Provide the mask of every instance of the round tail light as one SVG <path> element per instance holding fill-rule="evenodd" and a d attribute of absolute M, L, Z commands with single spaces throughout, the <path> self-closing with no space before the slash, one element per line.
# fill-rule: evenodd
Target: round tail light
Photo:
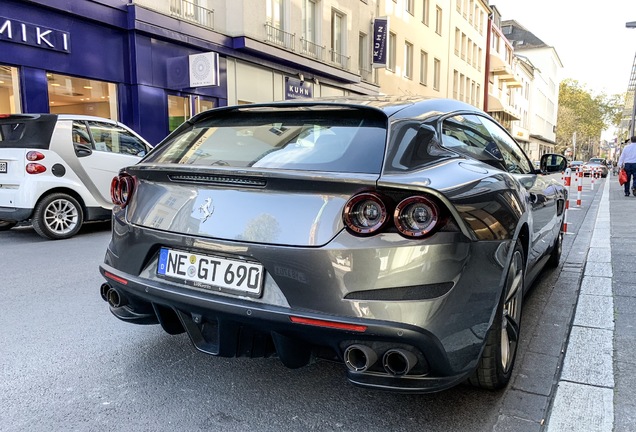
<path fill-rule="evenodd" d="M 345 206 L 343 216 L 346 227 L 357 235 L 370 235 L 379 230 L 384 225 L 387 220 L 387 209 L 381 197 L 374 193 L 362 193 L 351 197 Z"/>
<path fill-rule="evenodd" d="M 135 187 L 136 182 L 135 178 L 127 174 L 121 174 L 116 177 L 114 177 L 111 183 L 111 199 L 113 203 L 122 207 L 123 208 L 129 203 L 132 197 Z"/>
<path fill-rule="evenodd" d="M 432 232 L 435 228 L 439 220 L 439 210 L 436 204 L 429 199 L 423 196 L 412 196 L 401 201 L 396 207 L 394 213 L 394 223 L 399 232 L 406 237 L 413 238 L 417 238 L 422 237 Z"/>

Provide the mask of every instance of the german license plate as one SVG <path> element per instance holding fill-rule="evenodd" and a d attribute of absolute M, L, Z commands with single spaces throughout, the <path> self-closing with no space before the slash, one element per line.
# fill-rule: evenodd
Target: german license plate
<path fill-rule="evenodd" d="M 261 294 L 264 276 L 263 266 L 255 263 L 215 256 L 210 256 L 180 251 L 167 248 L 161 248 L 157 268 L 157 274 L 163 276 L 179 280 L 194 287 L 207 290 L 212 290 L 237 294 L 243 294 L 253 297 L 259 297 Z"/>
<path fill-rule="evenodd" d="M 0 161 L 0 173 L 7 173 L 7 162 L 4 162 Z"/>

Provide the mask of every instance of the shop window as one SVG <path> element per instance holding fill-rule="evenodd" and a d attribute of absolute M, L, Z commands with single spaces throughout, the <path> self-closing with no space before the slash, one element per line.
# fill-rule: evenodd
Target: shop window
<path fill-rule="evenodd" d="M 194 113 L 197 114 L 211 109 L 215 107 L 215 102 L 212 100 L 203 98 L 199 96 L 195 96 L 194 99 Z"/>
<path fill-rule="evenodd" d="M 47 73 L 49 104 L 50 112 L 54 114 L 69 114 L 90 115 L 117 120 L 118 116 L 117 105 L 116 84 L 84 78 L 74 77 L 52 73 Z"/>
<path fill-rule="evenodd" d="M 190 98 L 174 95 L 168 95 L 168 108 L 169 130 L 171 132 L 191 117 Z"/>
<path fill-rule="evenodd" d="M 20 113 L 22 112 L 21 108 L 19 82 L 18 75 L 18 69 L 14 67 L 0 65 L 0 113 L 10 114 L 11 113 Z"/>

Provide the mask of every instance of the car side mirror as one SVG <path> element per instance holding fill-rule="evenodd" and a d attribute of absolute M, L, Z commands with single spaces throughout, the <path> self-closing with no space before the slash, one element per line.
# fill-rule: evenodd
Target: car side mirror
<path fill-rule="evenodd" d="M 91 148 L 87 145 L 78 143 L 74 143 L 74 150 L 77 157 L 83 157 L 90 156 L 93 152 Z"/>
<path fill-rule="evenodd" d="M 567 160 L 565 156 L 560 154 L 545 154 L 541 156 L 540 163 L 540 169 L 541 173 L 546 174 L 561 172 L 565 170 L 567 166 Z"/>

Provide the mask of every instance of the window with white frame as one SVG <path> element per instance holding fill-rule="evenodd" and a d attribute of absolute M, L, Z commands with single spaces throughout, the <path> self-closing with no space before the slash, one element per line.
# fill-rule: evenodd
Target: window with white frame
<path fill-rule="evenodd" d="M 346 63 L 347 59 L 345 55 L 346 47 L 346 37 L 345 33 L 346 29 L 346 15 L 336 9 L 332 9 L 331 18 L 331 58 L 332 62 L 339 64 L 343 67 L 347 67 Z"/>
<path fill-rule="evenodd" d="M 433 88 L 438 91 L 440 90 L 441 68 L 441 61 L 435 57 L 434 61 L 433 80 Z"/>
<path fill-rule="evenodd" d="M 274 28 L 282 30 L 285 28 L 283 27 L 284 21 L 284 0 L 267 0 L 266 7 L 266 12 L 267 20 Z"/>
<path fill-rule="evenodd" d="M 360 72 L 360 74 L 363 80 L 369 81 L 371 77 L 370 63 L 369 52 L 369 39 L 367 34 L 360 32 L 359 35 L 358 65 Z"/>
<path fill-rule="evenodd" d="M 436 6 L 436 33 L 441 36 L 442 34 L 442 18 L 443 20 L 442 13 L 442 9 L 438 6 Z"/>
<path fill-rule="evenodd" d="M 284 31 L 287 29 L 285 3 L 288 0 L 267 0 L 266 5 L 266 21 L 267 40 L 276 44 L 282 45 L 288 48 L 293 48 L 293 35 Z"/>
<path fill-rule="evenodd" d="M 405 0 L 405 8 L 408 13 L 412 15 L 414 15 L 415 4 L 414 6 L 414 4 L 415 0 Z"/>
<path fill-rule="evenodd" d="M 404 77 L 411 79 L 413 78 L 413 44 L 409 43 L 410 42 L 405 42 L 404 49 Z"/>
<path fill-rule="evenodd" d="M 391 71 L 395 72 L 396 68 L 396 54 L 397 42 L 397 38 L 395 33 L 390 32 L 389 35 L 388 46 L 389 44 L 388 61 L 388 65 L 387 69 Z"/>
<path fill-rule="evenodd" d="M 420 84 L 427 86 L 428 68 L 428 53 L 424 51 L 420 51 Z"/>
<path fill-rule="evenodd" d="M 303 53 L 322 60 L 323 58 L 323 47 L 319 45 L 319 37 L 320 33 L 318 15 L 319 17 L 319 8 L 317 0 L 304 0 L 303 7 L 302 29 L 303 35 L 301 39 L 301 49 Z"/>
<path fill-rule="evenodd" d="M 430 0 L 423 0 L 422 19 L 422 23 L 426 25 L 427 26 L 429 25 L 430 7 Z"/>

